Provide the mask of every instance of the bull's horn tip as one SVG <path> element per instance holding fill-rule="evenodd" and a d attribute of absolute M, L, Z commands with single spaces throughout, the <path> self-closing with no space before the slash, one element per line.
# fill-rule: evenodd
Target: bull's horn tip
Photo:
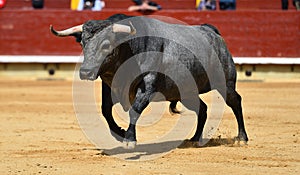
<path fill-rule="evenodd" d="M 52 24 L 51 23 L 50 28 L 51 33 L 55 34 L 53 35 L 58 35 L 58 34 L 54 29 Z"/>
<path fill-rule="evenodd" d="M 55 30 L 53 29 L 53 25 L 51 23 L 50 27 L 50 31 L 51 31 Z"/>

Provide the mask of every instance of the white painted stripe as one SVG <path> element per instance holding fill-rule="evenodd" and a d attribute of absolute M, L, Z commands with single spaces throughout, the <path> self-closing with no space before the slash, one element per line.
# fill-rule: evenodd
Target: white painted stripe
<path fill-rule="evenodd" d="M 236 65 L 237 64 L 300 64 L 300 58 L 296 58 L 278 57 L 235 57 L 233 58 Z"/>
<path fill-rule="evenodd" d="M 40 55 L 42 56 L 32 55 L 24 56 L 4 55 L 0 55 L 0 63 L 77 63 L 82 62 L 83 58 L 83 56 L 46 56 Z"/>
<path fill-rule="evenodd" d="M 4 55 L 0 55 L 0 63 L 78 63 L 82 62 L 83 58 L 83 56 L 42 56 L 32 55 L 24 56 Z M 296 58 L 280 57 L 233 57 L 235 64 L 300 64 L 300 57 Z"/>

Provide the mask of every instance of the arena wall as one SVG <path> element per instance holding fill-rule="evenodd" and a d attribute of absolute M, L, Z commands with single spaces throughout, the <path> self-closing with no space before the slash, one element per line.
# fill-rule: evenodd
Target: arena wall
<path fill-rule="evenodd" d="M 174 10 L 166 11 L 156 12 L 155 15 L 172 17 L 191 25 L 198 25 L 204 23 L 209 23 L 215 25 L 221 32 L 233 56 L 246 57 L 300 57 L 300 52 L 299 46 L 300 44 L 300 28 L 299 24 L 300 18 L 300 14 L 296 11 L 233 11 L 199 12 L 192 10 Z M 73 38 L 58 38 L 53 36 L 49 31 L 49 25 L 51 24 L 57 29 L 63 29 L 71 26 L 80 24 L 91 19 L 104 19 L 113 14 L 118 12 L 130 15 L 142 15 L 136 12 L 130 13 L 123 11 L 108 10 L 99 12 L 85 11 L 84 12 L 60 10 L 2 10 L 0 17 L 1 22 L 0 35 L 1 42 L 0 45 L 0 55 L 76 55 L 80 54 L 81 50 L 80 46 L 76 43 Z"/>
<path fill-rule="evenodd" d="M 298 78 L 300 51 L 299 47 L 300 43 L 300 13 L 293 10 L 284 11 L 278 10 L 259 10 L 198 12 L 194 10 L 164 10 L 153 14 L 154 15 L 172 17 L 191 25 L 198 25 L 204 23 L 209 23 L 215 25 L 220 31 L 226 42 L 236 61 L 239 60 L 237 66 L 240 77 L 249 78 L 244 72 L 251 71 L 251 79 L 260 72 L 265 75 L 269 72 L 274 73 L 271 75 L 286 77 L 287 72 Z M 84 11 L 74 11 L 63 9 L 52 9 L 48 8 L 41 10 L 26 9 L 24 10 L 8 8 L 1 11 L 0 16 L 1 23 L 0 28 L 0 54 L 2 58 L 0 69 L 0 75 L 8 74 L 14 70 L 24 70 L 37 69 L 44 75 L 48 75 L 50 69 L 56 70 L 56 77 L 63 67 L 73 68 L 76 63 L 63 60 L 56 60 L 54 64 L 44 55 L 57 56 L 79 56 L 81 53 L 81 46 L 75 42 L 74 38 L 57 38 L 50 34 L 49 29 L 50 23 L 57 29 L 64 29 L 84 22 L 91 19 L 104 19 L 116 13 L 124 13 L 128 15 L 142 15 L 141 13 L 135 12 L 128 12 L 125 10 L 107 9 L 100 12 Z M 22 59 L 24 55 L 33 58 L 32 55 L 40 56 L 38 62 L 28 61 L 28 65 L 21 60 L 12 63 L 9 59 L 13 58 L 6 55 L 11 55 L 18 59 Z M 49 63 L 57 65 L 52 68 L 48 67 Z M 37 68 L 31 68 L 29 64 L 37 66 Z M 272 61 L 264 62 L 267 58 Z M 25 72 L 19 71 L 20 75 Z"/>
<path fill-rule="evenodd" d="M 267 2 L 262 0 L 236 0 L 236 10 L 280 10 L 282 5 L 280 0 L 268 0 Z M 194 9 L 195 7 L 195 0 L 156 0 L 153 2 L 155 2 L 161 5 L 163 9 Z M 69 9 L 70 7 L 71 0 L 48 0 L 44 1 L 44 9 Z M 105 8 L 112 9 L 127 9 L 128 7 L 129 6 L 134 4 L 132 1 L 128 0 L 104 0 L 105 4 Z M 6 5 L 6 9 L 32 9 L 31 1 L 29 0 L 9 0 Z M 294 10 L 295 8 L 292 2 L 294 0 L 289 0 L 289 2 L 288 6 L 289 10 Z M 219 0 L 215 1 L 219 2 Z"/>

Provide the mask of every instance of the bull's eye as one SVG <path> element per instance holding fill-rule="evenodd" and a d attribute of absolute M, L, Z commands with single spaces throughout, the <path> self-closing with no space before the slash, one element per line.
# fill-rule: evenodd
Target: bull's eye
<path fill-rule="evenodd" d="M 110 41 L 109 40 L 105 40 L 101 43 L 100 48 L 100 49 L 104 51 L 108 51 L 110 49 L 111 45 Z"/>

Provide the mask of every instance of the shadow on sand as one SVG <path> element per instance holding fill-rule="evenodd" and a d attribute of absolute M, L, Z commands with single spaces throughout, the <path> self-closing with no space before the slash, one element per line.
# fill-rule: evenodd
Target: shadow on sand
<path fill-rule="evenodd" d="M 108 155 L 118 157 L 125 160 L 147 160 L 163 156 L 174 149 L 179 148 L 177 149 L 198 148 L 212 147 L 225 146 L 234 146 L 235 144 L 235 139 L 233 138 L 214 138 L 210 139 L 203 139 L 202 142 L 206 144 L 202 146 L 199 146 L 199 142 L 194 142 L 187 140 L 182 141 L 176 140 L 178 141 L 169 141 L 157 143 L 141 144 L 135 145 L 137 146 L 133 149 L 125 149 L 122 147 L 116 147 L 116 148 L 101 150 L 103 149 L 96 149 L 97 151 L 101 151 L 102 156 L 103 155 Z"/>

